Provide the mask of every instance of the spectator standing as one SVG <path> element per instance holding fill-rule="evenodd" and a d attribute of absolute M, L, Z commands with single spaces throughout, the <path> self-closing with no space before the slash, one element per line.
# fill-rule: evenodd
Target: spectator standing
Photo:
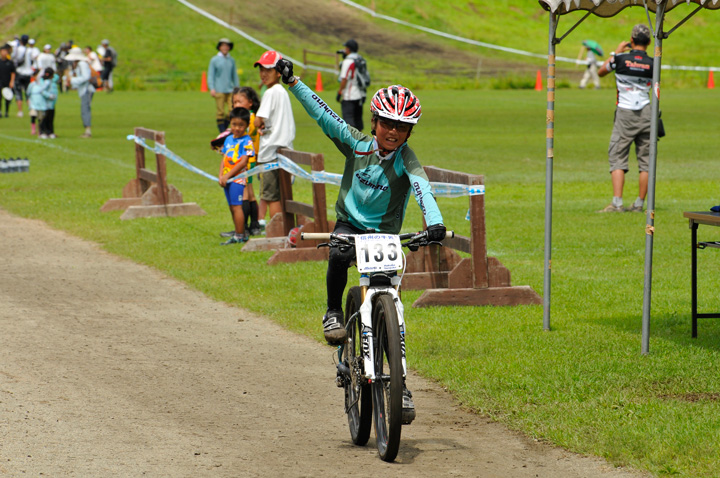
<path fill-rule="evenodd" d="M 48 67 L 42 73 L 42 77 L 40 80 L 41 92 L 45 100 L 45 113 L 39 124 L 40 134 L 39 138 L 48 138 L 55 139 L 54 126 L 55 107 L 59 90 L 58 86 L 59 76 L 54 72 L 52 68 Z"/>
<path fill-rule="evenodd" d="M 28 41 L 28 47 L 30 52 L 30 56 L 34 67 L 36 67 L 36 61 L 41 52 L 40 51 L 36 46 L 36 40 L 32 38 L 31 37 Z"/>
<path fill-rule="evenodd" d="M 211 96 L 215 99 L 216 105 L 216 123 L 219 133 L 225 132 L 229 125 L 229 119 L 226 109 L 229 111 L 232 107 L 232 92 L 234 88 L 239 87 L 239 80 L 236 65 L 234 60 L 229 54 L 235 45 L 228 38 L 221 38 L 218 42 L 216 48 L 218 52 L 211 60 L 208 68 L 207 81 Z"/>
<path fill-rule="evenodd" d="M 66 58 L 70 48 L 67 43 L 62 43 L 55 52 L 57 67 L 56 71 L 61 81 L 60 88 L 62 92 L 66 92 L 66 85 L 69 79 L 65 78 L 66 74 L 70 75 L 69 74 L 69 64 Z"/>
<path fill-rule="evenodd" d="M 98 78 L 103 67 L 98 54 L 91 49 L 93 47 L 87 46 L 82 50 L 86 55 L 88 59 L 88 63 L 93 71 L 97 73 Z"/>
<path fill-rule="evenodd" d="M 248 239 L 245 234 L 245 219 L 243 207 L 243 202 L 244 189 L 247 182 L 245 178 L 231 179 L 247 169 L 248 158 L 255 156 L 253 142 L 247 132 L 250 120 L 250 111 L 244 108 L 233 108 L 230 113 L 230 128 L 231 134 L 226 135 L 222 149 L 223 159 L 221 163 L 218 181 L 219 185 L 224 188 L 225 194 L 230 210 L 234 225 L 234 233 L 228 240 L 220 245 L 227 245 L 246 242 Z"/>
<path fill-rule="evenodd" d="M 117 63 L 117 51 L 112 47 L 110 47 L 109 40 L 105 39 L 100 43 L 103 50 L 101 57 L 102 57 L 103 68 L 101 77 L 103 81 L 103 85 L 107 92 L 112 92 L 113 88 L 113 71 Z"/>
<path fill-rule="evenodd" d="M 43 119 L 47 108 L 46 104 L 46 100 L 43 93 L 38 69 L 33 75 L 34 79 L 27 88 L 27 95 L 29 110 L 30 108 L 29 114 L 31 118 L 31 134 L 33 135 L 37 134 L 37 127 Z"/>
<path fill-rule="evenodd" d="M 343 118 L 347 124 L 354 127 L 360 131 L 364 128 L 362 113 L 362 108 L 365 97 L 365 93 L 360 87 L 357 75 L 355 61 L 359 56 L 357 52 L 359 48 L 358 44 L 355 40 L 351 39 L 343 44 L 344 48 L 343 54 L 344 58 L 338 78 L 340 85 L 337 97 L 341 104 L 341 109 Z"/>
<path fill-rule="evenodd" d="M 17 43 L 12 53 L 12 59 L 15 65 L 16 70 L 15 89 L 15 97 L 17 101 L 18 110 L 17 117 L 23 117 L 23 99 L 27 99 L 27 88 L 30 83 L 30 79 L 33 73 L 33 69 L 31 51 L 28 46 L 29 39 L 28 35 L 23 34 Z"/>
<path fill-rule="evenodd" d="M 0 91 L 4 88 L 8 88 L 12 90 L 14 88 L 16 73 L 14 62 L 11 60 L 10 53 L 11 48 L 9 44 L 0 45 Z M 3 115 L 3 110 L 2 106 L 4 101 L 4 116 L 8 117 L 9 106 L 11 101 L 4 97 L 0 93 L 0 119 Z"/>
<path fill-rule="evenodd" d="M 90 83 L 91 76 L 91 72 L 86 54 L 78 47 L 73 47 L 65 58 L 72 66 L 72 75 L 70 79 L 70 85 L 73 89 L 77 89 L 79 97 L 81 98 L 81 117 L 85 131 L 81 138 L 91 138 L 91 104 L 95 89 Z"/>
<path fill-rule="evenodd" d="M 287 92 L 279 82 L 281 75 L 275 68 L 278 62 L 283 57 L 275 51 L 266 51 L 254 65 L 259 68 L 259 74 L 263 85 L 267 87 L 256 115 L 255 123 L 260 135 L 258 157 L 257 161 L 259 165 L 276 160 L 278 148 L 292 148 L 295 135 L 295 124 L 289 96 Z M 276 169 L 262 174 L 262 189 L 259 208 L 259 221 L 264 221 L 266 213 L 269 209 L 271 219 L 276 214 L 281 212 L 279 181 L 279 170 Z"/>
<path fill-rule="evenodd" d="M 627 211 L 641 213 L 648 188 L 648 179 L 651 113 L 649 94 L 651 88 L 653 72 L 653 59 L 648 56 L 646 51 L 651 41 L 650 29 L 644 23 L 633 26 L 630 43 L 623 40 L 601 67 L 598 73 L 602 78 L 615 70 L 617 90 L 617 104 L 613 129 L 608 152 L 613 191 L 612 203 L 597 212 L 623 212 L 623 191 L 625 176 L 628 170 L 628 158 L 631 145 L 635 142 L 639 173 L 639 196 Z"/>
<path fill-rule="evenodd" d="M 52 52 L 52 48 L 50 44 L 45 44 L 43 50 L 43 52 L 39 54 L 36 60 L 36 68 L 42 72 L 44 72 L 47 68 L 51 68 L 55 74 L 57 66 L 55 55 Z"/>
<path fill-rule="evenodd" d="M 599 46 L 596 42 L 589 40 L 585 40 L 580 52 L 579 58 L 585 53 L 587 66 L 579 85 L 579 89 L 584 89 L 590 80 L 592 80 L 596 89 L 600 89 L 600 80 L 598 74 L 597 60 L 595 48 L 599 48 Z M 602 54 L 602 50 L 597 50 L 601 56 Z"/>

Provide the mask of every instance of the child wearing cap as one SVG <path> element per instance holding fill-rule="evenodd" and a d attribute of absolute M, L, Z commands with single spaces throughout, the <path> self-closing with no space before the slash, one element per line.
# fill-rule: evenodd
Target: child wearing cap
<path fill-rule="evenodd" d="M 292 148 L 295 135 L 295 124 L 289 96 L 287 92 L 280 84 L 281 74 L 274 68 L 282 57 L 277 51 L 266 51 L 254 65 L 259 68 L 259 73 L 261 81 L 267 88 L 262 98 L 262 102 L 256 114 L 255 125 L 258 129 L 260 137 L 257 163 L 262 164 L 276 160 L 277 150 L 281 148 Z M 266 213 L 269 208 L 270 218 L 281 211 L 279 181 L 279 170 L 276 169 L 262 174 L 262 191 L 260 196 L 259 215 L 260 220 L 264 221 Z"/>

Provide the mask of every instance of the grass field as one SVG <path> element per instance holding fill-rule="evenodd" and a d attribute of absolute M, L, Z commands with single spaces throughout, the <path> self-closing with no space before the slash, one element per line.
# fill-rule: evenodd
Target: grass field
<path fill-rule="evenodd" d="M 533 88 L 536 69 L 545 70 L 545 61 L 470 45 L 432 35 L 371 16 L 334 0 L 271 0 L 246 7 L 232 0 L 193 0 L 193 4 L 228 22 L 276 49 L 297 59 L 302 59 L 304 49 L 333 53 L 348 37 L 357 38 L 376 82 L 400 82 L 410 87 L 435 88 Z M 233 52 L 243 84 L 256 78 L 252 66 L 264 49 L 189 9 L 175 0 L 122 0 L 108 3 L 101 8 L 90 0 L 55 2 L 39 0 L 0 0 L 0 39 L 9 39 L 15 34 L 27 33 L 42 45 L 49 42 L 54 46 L 71 38 L 79 45 L 96 47 L 103 38 L 108 38 L 119 53 L 119 64 L 114 74 L 117 89 L 149 89 L 196 90 L 219 37 L 228 37 L 237 43 Z M 462 37 L 539 54 L 547 54 L 548 16 L 536 1 L 519 2 L 507 0 L 479 1 L 451 0 L 424 0 L 416 3 L 399 0 L 357 0 L 360 4 L 374 7 L 377 12 Z M 664 42 L 663 63 L 670 65 L 720 66 L 720 53 L 716 33 L 720 25 L 718 12 L 702 11 Z M 628 8 L 612 19 L 588 18 L 565 40 L 557 46 L 557 56 L 577 58 L 582 40 L 590 38 L 600 41 L 608 54 L 622 39 L 626 41 L 633 24 L 646 21 L 644 8 Z M 665 73 L 665 84 L 700 86 L 707 83 L 707 72 L 673 72 Z M 568 73 L 557 85 L 563 87 L 579 82 L 583 68 L 560 62 L 557 67 Z M 666 15 L 668 28 L 674 25 L 695 7 L 682 4 Z M 558 34 L 562 35 L 583 15 L 576 13 L 561 18 Z M 330 74 L 324 74 L 326 84 L 336 81 Z M 603 84 L 609 87 L 613 81 L 604 78 Z"/>
<path fill-rule="evenodd" d="M 556 115 L 552 332 L 543 332 L 541 306 L 407 309 L 409 364 L 448 388 L 464 405 L 532 436 L 578 452 L 602 456 L 614 463 L 649 470 L 657 476 L 717 477 L 720 421 L 720 321 L 701 321 L 698 339 L 690 339 L 689 229 L 682 211 L 703 210 L 720 203 L 716 162 L 716 119 L 720 98 L 715 90 L 663 90 L 662 108 L 668 136 L 659 143 L 651 354 L 640 356 L 645 217 L 641 214 L 595 214 L 611 197 L 606 155 L 613 114 L 614 91 L 559 91 Z M 92 140 L 80 140 L 79 100 L 74 93 L 60 96 L 56 122 L 59 139 L 39 141 L 29 135 L 29 119 L 0 118 L 0 158 L 20 156 L 31 159 L 30 173 L 0 175 L 0 207 L 102 244 L 107 251 L 147 264 L 185 282 L 212 297 L 267 316 L 293 330 L 321 340 L 320 318 L 324 302 L 324 263 L 266 266 L 269 253 L 242 253 L 239 248 L 220 247 L 218 232 L 229 229 L 230 218 L 219 186 L 169 162 L 168 181 L 207 211 L 208 216 L 119 221 L 120 213 L 100 213 L 99 208 L 109 198 L 120 197 L 123 185 L 134 176 L 133 144 L 125 139 L 136 125 L 165 131 L 169 148 L 203 170 L 214 173 L 219 159 L 207 145 L 215 134 L 212 99 L 195 92 L 117 92 L 95 95 Z M 424 164 L 486 175 L 487 249 L 511 270 L 514 285 L 528 284 L 542 293 L 545 144 L 545 94 L 532 91 L 421 91 L 424 115 L 410 142 Z M 330 143 L 294 102 L 297 125 L 296 149 L 324 153 L 328 171 L 341 172 L 341 159 Z M 720 255 L 710 250 L 700 252 L 701 310 L 719 310 Z M 468 235 L 467 199 L 441 199 L 446 225 Z M 624 195 L 627 203 L 635 199 L 637 174 L 632 158 Z M 419 208 L 410 203 L 405 231 L 420 228 Z M 310 184 L 296 182 L 296 197 L 309 200 Z M 420 292 L 405 292 L 406 304 L 416 300 Z M 701 239 L 711 239 L 710 231 L 701 228 Z M 334 198 L 337 190 L 329 186 L 328 198 Z"/>

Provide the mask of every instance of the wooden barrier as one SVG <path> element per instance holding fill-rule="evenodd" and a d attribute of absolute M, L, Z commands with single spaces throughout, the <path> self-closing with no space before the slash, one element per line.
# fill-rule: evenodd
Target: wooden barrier
<path fill-rule="evenodd" d="M 487 257 L 484 199 L 483 195 L 470 196 L 471 238 L 458 236 L 443 241 L 444 247 L 432 246 L 408 254 L 406 272 L 401 286 L 406 290 L 426 290 L 414 303 L 414 307 L 449 305 L 508 305 L 541 304 L 541 297 L 528 286 L 511 286 L 510 273 L 497 258 Z M 430 181 L 472 185 L 484 185 L 484 176 L 451 171 L 430 166 L 424 168 Z M 461 258 L 456 250 L 471 254 L 471 258 Z"/>
<path fill-rule="evenodd" d="M 315 248 L 320 241 L 302 241 L 298 239 L 296 247 L 286 247 L 287 243 L 286 239 L 291 229 L 297 226 L 302 226 L 303 232 L 330 232 L 335 223 L 327 220 L 327 206 L 325 184 L 313 182 L 312 189 L 313 204 L 308 204 L 296 201 L 293 197 L 291 174 L 284 170 L 279 169 L 279 177 L 282 212 L 275 215 L 267 224 L 265 238 L 252 239 L 241 249 L 246 252 L 277 249 L 276 253 L 268 260 L 268 264 L 316 260 L 328 260 L 328 250 Z M 324 171 L 324 158 L 322 154 L 303 152 L 282 148 L 277 151 L 297 164 L 310 166 L 312 171 Z"/>
<path fill-rule="evenodd" d="M 166 159 L 164 155 L 156 153 L 156 172 L 146 169 L 145 152 L 144 147 L 135 143 L 136 177 L 128 182 L 123 189 L 121 198 L 109 199 L 101 208 L 102 212 L 117 210 L 125 210 L 120 219 L 132 219 L 142 217 L 182 216 L 189 215 L 203 215 L 207 214 L 196 203 L 183 203 L 182 193 L 173 186 L 167 183 L 166 176 Z M 135 136 L 161 144 L 165 144 L 165 133 L 136 126 L 134 130 Z"/>

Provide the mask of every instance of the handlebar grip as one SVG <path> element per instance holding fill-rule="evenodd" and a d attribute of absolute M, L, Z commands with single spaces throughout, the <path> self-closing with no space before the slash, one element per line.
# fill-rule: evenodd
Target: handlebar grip
<path fill-rule="evenodd" d="M 331 233 L 308 233 L 302 232 L 301 235 L 301 239 L 304 240 L 330 240 L 331 237 Z"/>
<path fill-rule="evenodd" d="M 449 229 L 446 233 L 445 238 L 454 238 L 455 234 L 455 232 L 450 230 Z"/>

